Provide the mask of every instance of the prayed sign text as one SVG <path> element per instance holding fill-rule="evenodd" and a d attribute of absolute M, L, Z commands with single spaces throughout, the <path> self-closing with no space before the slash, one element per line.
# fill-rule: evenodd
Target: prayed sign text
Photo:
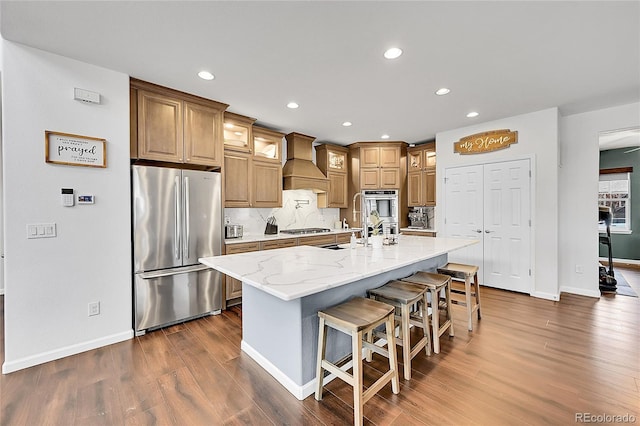
<path fill-rule="evenodd" d="M 49 131 L 45 131 L 45 161 L 48 163 L 54 163 L 66 165 L 106 168 L 106 140 L 98 138 Z"/>
<path fill-rule="evenodd" d="M 462 154 L 474 154 L 494 151 L 507 148 L 512 144 L 517 142 L 517 138 L 518 132 L 507 129 L 501 129 L 467 136 L 454 143 L 454 152 Z"/>

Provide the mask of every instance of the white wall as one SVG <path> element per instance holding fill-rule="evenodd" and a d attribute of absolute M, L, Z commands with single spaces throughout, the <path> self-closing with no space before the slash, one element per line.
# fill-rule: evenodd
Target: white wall
<path fill-rule="evenodd" d="M 126 75 L 2 40 L 2 74 L 5 235 L 5 373 L 132 337 L 129 151 L 129 79 Z M 44 163 L 45 129 L 107 139 L 107 168 L 74 167 Z M 75 188 L 76 192 L 96 195 L 95 205 L 61 207 L 59 190 L 63 187 Z M 58 238 L 28 240 L 25 235 L 27 223 L 57 223 Z M 101 93 L 103 100 L 101 105 L 86 104 L 73 100 L 74 86 Z M 88 317 L 88 303 L 100 301 L 101 315 Z"/>
<path fill-rule="evenodd" d="M 631 127 L 640 125 L 640 102 L 616 107 L 562 117 L 560 123 L 561 166 L 559 176 L 559 200 L 560 206 L 559 233 L 559 271 L 560 291 L 599 297 L 597 263 L 598 265 L 598 236 L 597 211 L 599 164 L 599 132 Z M 583 267 L 584 273 L 576 273 L 576 264 Z"/>
<path fill-rule="evenodd" d="M 436 217 L 438 230 L 444 230 L 444 212 L 440 210 L 444 204 L 444 196 L 443 179 L 446 168 L 450 167 L 484 163 L 523 158 L 532 158 L 532 197 L 533 245 L 532 273 L 533 283 L 531 295 L 554 300 L 559 299 L 558 278 L 558 113 L 557 107 L 545 110 L 483 123 L 436 134 L 437 176 L 443 177 L 437 181 L 437 198 Z M 508 129 L 518 132 L 518 142 L 505 149 L 488 153 L 472 155 L 462 155 L 453 153 L 453 144 L 463 137 L 482 132 L 496 129 Z"/>

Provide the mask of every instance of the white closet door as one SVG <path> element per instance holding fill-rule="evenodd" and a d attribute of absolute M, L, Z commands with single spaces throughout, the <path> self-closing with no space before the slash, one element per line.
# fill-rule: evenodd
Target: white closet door
<path fill-rule="evenodd" d="M 445 169 L 445 236 L 478 239 L 479 243 L 449 254 L 449 261 L 470 264 L 479 266 L 479 281 L 483 285 L 520 292 L 529 293 L 531 285 L 530 264 L 530 164 L 529 159 Z"/>
<path fill-rule="evenodd" d="M 481 283 L 483 282 L 482 271 L 483 251 L 483 165 L 445 169 L 445 236 L 479 240 L 479 243 L 453 252 L 449 254 L 449 261 L 461 263 L 479 265 L 480 267 L 478 278 Z"/>
<path fill-rule="evenodd" d="M 530 293 L 530 195 L 529 160 L 519 160 L 510 162 L 488 164 L 484 165 L 484 230 L 485 234 L 484 243 L 484 285 L 521 292 Z"/>

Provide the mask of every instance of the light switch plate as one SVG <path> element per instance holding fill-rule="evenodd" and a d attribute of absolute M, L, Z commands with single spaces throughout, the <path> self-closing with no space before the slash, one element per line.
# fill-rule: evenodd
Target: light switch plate
<path fill-rule="evenodd" d="M 55 223 L 43 223 L 39 224 L 27 224 L 27 239 L 52 238 L 57 237 L 57 231 Z"/>

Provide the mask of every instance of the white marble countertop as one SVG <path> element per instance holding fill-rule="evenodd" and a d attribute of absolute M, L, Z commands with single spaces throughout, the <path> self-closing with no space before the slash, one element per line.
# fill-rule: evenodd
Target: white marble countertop
<path fill-rule="evenodd" d="M 362 228 L 351 228 L 347 229 L 333 229 L 328 232 L 305 234 L 290 234 L 278 232 L 278 234 L 254 234 L 244 235 L 241 238 L 225 239 L 224 243 L 228 245 L 233 244 L 252 242 L 268 241 L 273 240 L 295 238 L 300 238 L 316 236 L 342 234 L 354 232 L 359 232 Z M 356 234 L 357 237 L 360 234 Z"/>
<path fill-rule="evenodd" d="M 400 230 L 401 232 L 406 231 L 418 232 L 433 233 L 437 232 L 436 229 L 422 228 L 411 228 L 407 227 L 405 228 L 400 228 Z"/>
<path fill-rule="evenodd" d="M 400 235 L 399 244 L 376 248 L 359 246 L 351 250 L 348 244 L 340 245 L 347 248 L 340 250 L 331 250 L 318 247 L 302 246 L 204 258 L 198 259 L 201 263 L 279 298 L 286 301 L 303 297 L 406 266 L 477 243 L 476 240 Z"/>

